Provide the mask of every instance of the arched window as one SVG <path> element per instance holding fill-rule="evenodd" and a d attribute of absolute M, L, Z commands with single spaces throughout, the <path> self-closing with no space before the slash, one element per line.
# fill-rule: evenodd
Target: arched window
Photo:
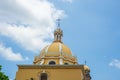
<path fill-rule="evenodd" d="M 55 61 L 51 61 L 50 60 L 49 65 L 55 65 L 56 64 Z"/>
<path fill-rule="evenodd" d="M 42 73 L 40 77 L 40 80 L 47 80 L 47 74 L 46 73 Z"/>
<path fill-rule="evenodd" d="M 68 63 L 63 63 L 66 65 L 68 65 Z"/>
<path fill-rule="evenodd" d="M 33 78 L 30 78 L 30 80 L 33 80 Z"/>

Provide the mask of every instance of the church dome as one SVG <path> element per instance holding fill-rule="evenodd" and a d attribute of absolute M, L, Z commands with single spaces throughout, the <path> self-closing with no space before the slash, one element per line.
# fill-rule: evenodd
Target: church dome
<path fill-rule="evenodd" d="M 42 55 L 40 56 L 59 56 L 63 53 L 67 55 L 72 55 L 71 50 L 64 44 L 60 42 L 53 42 L 53 43 L 47 46 L 42 50 L 40 54 Z"/>
<path fill-rule="evenodd" d="M 65 44 L 64 45 L 62 41 L 63 31 L 59 28 L 57 28 L 54 32 L 54 39 L 53 43 L 49 45 L 44 48 L 43 49 L 40 54 L 40 56 L 61 56 L 59 55 L 64 54 L 70 56 L 72 55 L 71 51 Z"/>
<path fill-rule="evenodd" d="M 41 64 L 39 65 L 45 64 L 43 65 L 52 64 L 54 63 L 55 64 L 61 64 L 59 65 L 66 64 L 77 64 L 77 60 L 75 56 L 73 56 L 70 49 L 69 50 L 69 46 L 68 48 L 65 44 L 64 45 L 62 41 L 63 31 L 59 28 L 57 28 L 54 32 L 54 42 L 53 40 L 52 44 L 48 45 L 44 48 L 43 48 L 38 56 L 36 56 L 33 63 L 36 64 Z"/>
<path fill-rule="evenodd" d="M 84 70 L 86 71 L 90 71 L 90 68 L 86 65 L 84 65 Z"/>

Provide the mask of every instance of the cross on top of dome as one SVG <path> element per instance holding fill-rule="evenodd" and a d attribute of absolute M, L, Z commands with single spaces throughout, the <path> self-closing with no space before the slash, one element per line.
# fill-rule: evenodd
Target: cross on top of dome
<path fill-rule="evenodd" d="M 60 23 L 61 19 L 57 19 L 57 25 L 58 23 L 57 27 L 60 27 Z"/>
<path fill-rule="evenodd" d="M 63 32 L 60 28 L 60 19 L 57 19 L 58 23 L 58 27 L 57 28 L 54 32 L 54 42 L 61 42 L 62 43 Z"/>

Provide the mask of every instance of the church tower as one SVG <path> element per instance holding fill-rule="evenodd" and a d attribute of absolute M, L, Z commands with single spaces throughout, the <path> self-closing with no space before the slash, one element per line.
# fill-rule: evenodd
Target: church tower
<path fill-rule="evenodd" d="M 16 74 L 16 80 L 91 80 L 90 74 L 90 70 L 88 66 L 82 64 L 78 64 L 77 59 L 75 56 L 73 56 L 71 51 L 69 47 L 68 47 L 62 42 L 63 32 L 59 27 L 54 31 L 54 38 L 53 42 L 49 45 L 48 45 L 42 49 L 39 55 L 34 57 L 34 59 L 33 64 L 29 65 L 18 65 L 18 70 Z"/>

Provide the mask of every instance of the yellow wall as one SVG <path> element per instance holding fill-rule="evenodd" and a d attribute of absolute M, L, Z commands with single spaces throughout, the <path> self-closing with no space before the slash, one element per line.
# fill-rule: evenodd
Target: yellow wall
<path fill-rule="evenodd" d="M 53 67 L 49 68 L 33 68 L 35 69 L 31 68 L 27 67 L 29 68 L 22 69 L 18 69 L 18 72 L 16 74 L 16 80 L 30 80 L 30 78 L 33 78 L 35 80 L 40 80 L 40 75 L 43 71 L 44 72 L 48 74 L 48 80 L 83 80 L 82 77 L 83 79 L 82 73 L 83 75 L 82 70 L 83 69 L 77 68 L 72 68 L 74 69 L 70 68 L 57 68 L 57 67 L 53 69 L 51 68 Z"/>

